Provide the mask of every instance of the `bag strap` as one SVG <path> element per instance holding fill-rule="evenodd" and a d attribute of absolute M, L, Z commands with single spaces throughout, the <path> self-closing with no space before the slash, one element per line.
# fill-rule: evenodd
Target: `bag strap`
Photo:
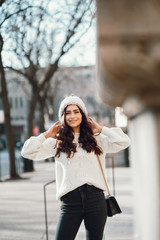
<path fill-rule="evenodd" d="M 104 180 L 108 193 L 109 196 L 111 196 L 108 186 L 104 173 L 100 159 L 99 155 L 97 154 L 96 154 L 100 168 L 103 176 Z"/>

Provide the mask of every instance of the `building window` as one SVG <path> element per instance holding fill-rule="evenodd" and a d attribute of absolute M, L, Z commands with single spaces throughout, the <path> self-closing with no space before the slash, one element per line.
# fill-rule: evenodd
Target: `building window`
<path fill-rule="evenodd" d="M 16 96 L 15 101 L 15 108 L 18 108 L 18 98 Z"/>
<path fill-rule="evenodd" d="M 20 107 L 23 108 L 23 98 L 21 97 L 19 98 L 20 102 Z"/>

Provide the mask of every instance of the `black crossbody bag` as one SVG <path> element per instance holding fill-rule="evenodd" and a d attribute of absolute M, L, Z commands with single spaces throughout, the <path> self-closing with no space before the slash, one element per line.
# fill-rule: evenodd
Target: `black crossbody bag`
<path fill-rule="evenodd" d="M 108 193 L 109 194 L 105 195 L 105 197 L 107 208 L 107 215 L 108 217 L 112 217 L 113 215 L 118 214 L 122 212 L 118 203 L 115 197 L 111 195 L 108 187 L 106 179 L 104 173 L 101 162 L 98 154 L 97 156 L 98 162 L 103 176 L 106 187 Z"/>

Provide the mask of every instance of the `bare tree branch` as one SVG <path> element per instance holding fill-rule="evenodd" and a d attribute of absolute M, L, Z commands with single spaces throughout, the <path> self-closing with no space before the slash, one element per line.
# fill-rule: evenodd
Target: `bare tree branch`
<path fill-rule="evenodd" d="M 59 56 L 53 64 L 50 64 L 50 66 L 44 79 L 40 87 L 39 86 L 39 91 L 41 91 L 46 83 L 51 77 L 53 75 L 54 71 L 56 71 L 58 64 L 59 61 L 64 54 L 69 51 L 69 48 L 70 50 L 72 46 L 73 47 L 76 43 L 75 41 L 75 43 L 70 45 L 70 47 L 66 50 L 64 50 L 65 46 L 69 43 L 70 39 L 75 35 L 75 31 L 82 21 L 83 18 L 85 14 L 88 10 L 90 6 L 90 5 L 92 2 L 92 0 L 91 0 L 89 5 L 87 6 L 89 7 L 85 9 L 82 14 L 76 21 L 71 31 L 69 28 L 68 30 L 65 41 L 64 42 L 61 48 L 61 50 Z M 80 5 L 81 1 L 79 0 L 77 5 L 75 9 L 74 15 L 72 15 L 72 20 L 75 19 L 75 15 L 78 10 L 78 9 Z M 71 20 L 70 23 L 71 25 Z"/>
<path fill-rule="evenodd" d="M 0 6 L 1 8 L 2 4 L 7 0 L 0 0 Z"/>
<path fill-rule="evenodd" d="M 90 28 L 92 24 L 92 22 L 94 18 L 94 16 L 93 16 L 89 25 L 87 29 L 85 29 L 85 31 L 78 37 L 80 38 L 76 38 L 78 39 L 71 44 L 70 45 L 65 51 L 65 53 L 69 52 L 69 50 L 73 48 L 81 39 L 86 33 Z"/>
<path fill-rule="evenodd" d="M 18 11 L 14 12 L 11 14 L 5 17 L 5 18 L 0 24 L 0 28 L 4 23 L 6 21 L 13 16 L 19 14 L 21 12 L 23 12 L 30 8 L 34 8 L 34 7 L 38 8 L 36 7 L 40 8 L 37 6 L 29 6 L 23 9 L 19 9 Z"/>
<path fill-rule="evenodd" d="M 24 77 L 28 78 L 28 77 L 24 71 L 25 70 L 16 69 L 10 66 L 7 66 L 4 68 L 9 69 L 15 72 L 15 73 L 19 73 L 18 74 L 23 76 Z"/>

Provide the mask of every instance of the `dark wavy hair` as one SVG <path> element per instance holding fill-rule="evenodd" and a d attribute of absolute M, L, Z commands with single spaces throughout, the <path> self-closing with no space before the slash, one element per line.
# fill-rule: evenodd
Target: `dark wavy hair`
<path fill-rule="evenodd" d="M 67 153 L 67 157 L 70 158 L 72 154 L 72 157 L 76 151 L 76 143 L 73 143 L 74 135 L 73 129 L 69 126 L 67 124 L 65 120 L 65 116 L 68 105 L 64 110 L 64 125 L 59 131 L 58 141 L 57 150 L 55 157 L 60 157 L 60 152 L 62 152 Z M 103 153 L 101 148 L 99 147 L 91 129 L 88 123 L 86 116 L 81 109 L 77 106 L 79 109 L 82 115 L 82 121 L 80 127 L 80 134 L 78 142 L 83 149 L 89 153 L 92 152 L 99 155 Z"/>

